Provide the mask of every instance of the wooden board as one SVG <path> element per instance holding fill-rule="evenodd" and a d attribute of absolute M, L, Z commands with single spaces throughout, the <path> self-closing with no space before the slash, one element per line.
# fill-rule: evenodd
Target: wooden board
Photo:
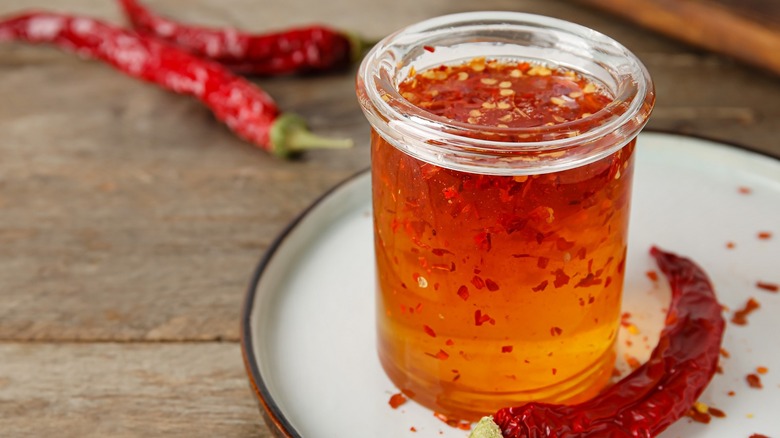
<path fill-rule="evenodd" d="M 367 166 L 369 129 L 354 95 L 354 70 L 329 76 L 256 80 L 287 110 L 303 114 L 319 134 L 352 137 L 357 146 L 349 151 L 308 153 L 293 163 L 276 160 L 238 140 L 197 102 L 127 78 L 98 63 L 84 61 L 49 48 L 0 43 L 0 325 L 0 436 L 223 436 L 268 437 L 249 390 L 238 348 L 238 320 L 245 289 L 258 259 L 279 231 L 313 200 L 342 179 Z M 622 41 L 644 61 L 656 82 L 658 102 L 649 127 L 731 140 L 780 157 L 777 126 L 780 115 L 780 83 L 774 78 L 715 55 L 707 54 L 582 5 L 544 0 L 430 0 L 367 0 L 267 0 L 145 0 L 155 9 L 183 20 L 210 25 L 231 25 L 257 31 L 320 20 L 376 39 L 407 24 L 437 15 L 481 9 L 513 10 L 553 16 L 586 25 Z M 0 0 L 0 16 L 31 6 L 91 15 L 122 23 L 114 2 L 102 0 Z"/>
<path fill-rule="evenodd" d="M 0 429 L 4 437 L 52 437 L 71 438 L 106 437 L 226 437 L 269 438 L 273 436 L 259 422 L 258 406 L 249 391 L 241 365 L 240 352 L 235 344 L 98 344 L 33 344 L 0 344 Z"/>
<path fill-rule="evenodd" d="M 780 3 L 773 0 L 580 0 L 672 37 L 703 48 L 727 55 L 780 75 Z"/>

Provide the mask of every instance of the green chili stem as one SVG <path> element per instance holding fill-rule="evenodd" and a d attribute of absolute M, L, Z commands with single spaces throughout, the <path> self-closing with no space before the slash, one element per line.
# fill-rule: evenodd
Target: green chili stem
<path fill-rule="evenodd" d="M 271 150 L 276 156 L 287 157 L 306 150 L 317 149 L 345 149 L 353 146 L 353 141 L 350 139 L 341 139 L 321 137 L 309 131 L 303 118 L 297 115 L 288 113 L 284 113 L 276 119 L 271 128 L 270 138 L 271 142 Z"/>

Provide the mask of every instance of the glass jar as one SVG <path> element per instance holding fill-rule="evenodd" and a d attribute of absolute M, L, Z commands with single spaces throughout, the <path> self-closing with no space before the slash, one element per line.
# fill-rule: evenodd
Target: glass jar
<path fill-rule="evenodd" d="M 593 30 L 553 18 L 511 12 L 476 12 L 439 17 L 411 26 L 384 38 L 365 58 L 357 75 L 357 95 L 371 126 L 372 183 L 377 287 L 378 352 L 383 368 L 398 388 L 416 401 L 450 418 L 472 420 L 503 407 L 530 401 L 574 403 L 595 395 L 608 381 L 613 369 L 624 272 L 635 138 L 647 120 L 655 101 L 651 79 L 639 60 L 619 43 Z M 610 99 L 597 111 L 569 120 L 539 124 L 529 121 L 513 126 L 471 119 L 457 120 L 425 110 L 426 77 L 442 79 L 457 72 L 460 78 L 482 77 L 473 90 L 475 95 L 488 90 L 501 101 L 482 101 L 482 105 L 534 106 L 542 118 L 551 89 L 542 87 L 559 73 L 578 78 Z M 526 67 L 510 74 L 524 84 L 523 93 L 515 93 L 509 81 L 484 76 L 518 64 Z M 466 89 L 464 100 L 437 101 L 455 112 L 477 104 Z M 572 99 L 564 96 L 552 101 L 563 106 Z M 468 113 L 481 115 L 479 106 Z"/>

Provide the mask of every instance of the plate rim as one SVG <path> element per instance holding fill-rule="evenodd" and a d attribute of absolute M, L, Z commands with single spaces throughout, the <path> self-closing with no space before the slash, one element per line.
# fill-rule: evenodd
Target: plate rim
<path fill-rule="evenodd" d="M 287 224 L 278 233 L 261 257 L 252 275 L 243 303 L 241 313 L 240 340 L 243 360 L 250 385 L 261 408 L 261 414 L 274 435 L 284 438 L 302 438 L 273 399 L 261 373 L 252 342 L 251 325 L 251 315 L 257 292 L 257 286 L 271 261 L 285 241 L 304 219 L 314 210 L 334 193 L 363 176 L 370 171 L 369 167 L 359 170 L 325 191 L 300 212 Z"/>
<path fill-rule="evenodd" d="M 251 322 L 252 311 L 257 295 L 257 287 L 261 278 L 266 271 L 271 261 L 285 241 L 304 219 L 308 217 L 313 211 L 334 193 L 370 172 L 370 166 L 358 171 L 349 176 L 327 190 L 320 195 L 283 227 L 263 253 L 252 274 L 242 306 L 240 324 L 240 338 L 242 357 L 250 386 L 260 406 L 261 414 L 271 433 L 278 437 L 287 438 L 302 438 L 301 434 L 292 425 L 274 400 L 260 371 L 255 350 L 252 343 Z M 780 157 L 756 148 L 728 140 L 723 140 L 697 134 L 682 133 L 669 130 L 651 128 L 642 130 L 639 135 L 643 133 L 660 134 L 704 141 L 712 143 L 717 146 L 730 148 L 763 156 L 780 162 Z"/>

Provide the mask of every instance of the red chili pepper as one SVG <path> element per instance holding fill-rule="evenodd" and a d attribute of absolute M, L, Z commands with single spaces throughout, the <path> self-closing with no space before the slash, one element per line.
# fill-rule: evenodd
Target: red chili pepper
<path fill-rule="evenodd" d="M 653 248 L 651 253 L 670 282 L 672 290 L 672 299 L 666 319 L 667 323 L 649 360 L 625 378 L 596 397 L 581 404 L 568 406 L 534 403 L 498 411 L 494 418 L 506 438 L 528 437 L 572 438 L 597 437 L 654 437 L 684 415 L 698 398 L 715 373 L 725 324 L 722 315 L 722 309 L 715 296 L 712 286 L 705 273 L 690 260 Z"/>
<path fill-rule="evenodd" d="M 368 45 L 359 38 L 346 32 L 340 32 L 324 26 L 311 26 L 264 34 L 251 34 L 228 28 L 224 29 L 210 28 L 184 24 L 155 14 L 148 8 L 135 0 L 119 0 L 135 31 L 148 36 L 153 36 L 175 45 L 201 57 L 207 58 L 218 62 L 237 72 L 256 75 L 276 75 L 297 73 L 331 71 L 348 67 L 352 61 L 359 58 Z"/>
<path fill-rule="evenodd" d="M 241 137 L 278 156 L 285 157 L 305 149 L 321 147 L 348 147 L 352 143 L 346 140 L 333 140 L 316 137 L 307 130 L 304 120 L 295 114 L 280 113 L 272 98 L 262 90 L 245 79 L 234 75 L 221 65 L 198 58 L 182 50 L 151 38 L 140 35 L 91 18 L 44 12 L 31 12 L 0 21 L 0 41 L 24 41 L 32 43 L 48 43 L 87 58 L 100 60 L 133 77 L 157 84 L 167 90 L 196 97 L 208 107 L 218 119 L 224 122 Z"/>

